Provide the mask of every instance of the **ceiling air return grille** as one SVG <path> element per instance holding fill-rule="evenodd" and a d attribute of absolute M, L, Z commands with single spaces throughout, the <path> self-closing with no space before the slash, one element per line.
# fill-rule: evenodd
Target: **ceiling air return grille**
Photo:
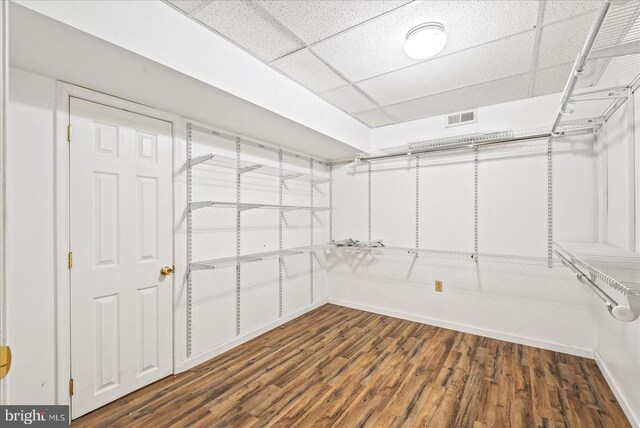
<path fill-rule="evenodd" d="M 447 117 L 447 127 L 451 127 L 464 125 L 477 122 L 477 113 L 474 109 L 473 111 L 469 111 L 465 112 L 452 114 Z"/>

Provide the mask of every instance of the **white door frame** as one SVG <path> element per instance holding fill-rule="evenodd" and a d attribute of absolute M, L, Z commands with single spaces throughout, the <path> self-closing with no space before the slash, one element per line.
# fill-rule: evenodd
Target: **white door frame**
<path fill-rule="evenodd" d="M 6 300 L 7 295 L 6 288 L 6 156 L 9 95 L 9 51 L 9 45 L 8 41 L 9 35 L 9 3 L 0 1 L 0 345 L 7 345 L 7 312 L 8 306 Z M 7 380 L 0 381 L 0 405 L 4 405 L 7 397 Z"/>
<path fill-rule="evenodd" d="M 55 139 L 56 143 L 55 154 L 55 245 L 54 254 L 55 294 L 56 298 L 55 307 L 55 337 L 56 374 L 55 378 L 56 404 L 69 405 L 71 401 L 68 382 L 71 371 L 71 335 L 70 298 L 71 294 L 70 281 L 70 272 L 67 266 L 67 257 L 69 250 L 69 225 L 70 221 L 69 202 L 69 191 L 70 187 L 69 176 L 69 144 L 67 140 L 67 129 L 70 118 L 70 96 L 166 121 L 172 123 L 173 161 L 173 178 L 172 182 L 174 239 L 173 255 L 176 271 L 173 277 L 173 373 L 180 371 L 182 358 L 181 346 L 175 346 L 181 342 L 182 336 L 176 338 L 177 326 L 185 325 L 180 321 L 178 306 L 180 287 L 185 270 L 185 264 L 180 255 L 184 250 L 183 245 L 175 238 L 185 207 L 175 198 L 182 199 L 182 191 L 176 191 L 176 178 L 184 173 L 183 161 L 185 156 L 180 149 L 184 147 L 186 129 L 185 122 L 182 117 L 130 101 L 63 82 L 58 80 L 56 98 Z"/>

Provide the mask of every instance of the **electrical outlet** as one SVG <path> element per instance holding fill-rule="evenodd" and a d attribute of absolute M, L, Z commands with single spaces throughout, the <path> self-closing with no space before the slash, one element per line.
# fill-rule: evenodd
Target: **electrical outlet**
<path fill-rule="evenodd" d="M 443 282 L 440 280 L 436 280 L 435 283 L 435 291 L 438 292 L 442 292 L 443 290 Z"/>

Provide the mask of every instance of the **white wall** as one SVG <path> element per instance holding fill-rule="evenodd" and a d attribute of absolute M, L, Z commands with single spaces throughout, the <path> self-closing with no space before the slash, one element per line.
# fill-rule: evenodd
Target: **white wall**
<path fill-rule="evenodd" d="M 462 330 L 581 355 L 592 355 L 596 340 L 592 306 L 593 296 L 566 268 L 486 262 L 454 257 L 414 258 L 409 254 L 363 254 L 344 251 L 340 257 L 334 254 L 328 258 L 331 301 Z M 492 150 L 481 150 L 479 166 L 479 253 L 495 253 L 545 258 L 547 254 L 547 165 L 546 146 L 544 142 L 523 144 L 506 156 Z M 474 242 L 474 168 L 472 155 L 420 157 L 420 248 L 473 252 Z M 555 140 L 553 164 L 554 240 L 594 240 L 594 163 L 592 153 L 593 138 L 588 136 Z M 372 167 L 372 239 L 381 239 L 390 247 L 415 247 L 415 194 L 416 178 L 414 160 L 375 162 Z M 455 133 L 508 129 L 519 130 L 548 126 L 550 112 L 555 108 L 557 96 L 550 96 L 478 109 L 478 123 L 469 128 L 444 129 L 444 116 L 413 122 L 405 126 L 390 126 L 377 130 L 373 144 L 378 147 Z M 350 238 L 367 240 L 367 164 L 344 165 L 334 170 L 335 207 L 334 239 Z M 435 279 L 444 280 L 444 293 L 434 293 Z"/>
<path fill-rule="evenodd" d="M 322 158 L 353 157 L 359 151 L 368 150 L 369 129 L 359 141 L 364 145 L 353 147 L 276 113 L 209 84 L 57 21 L 13 2 L 9 2 L 11 19 L 10 38 L 10 62 L 13 67 L 94 90 L 184 116 L 253 138 L 268 141 L 274 144 Z M 259 81 L 266 88 L 271 88 L 271 83 L 261 79 L 253 79 L 253 74 L 251 81 Z M 179 18 L 186 19 L 180 14 L 172 11 L 170 6 L 160 5 Z M 325 118 L 331 117 L 318 112 L 318 117 Z M 89 3 L 75 2 L 79 6 Z M 339 127 L 339 122 L 330 122 Z M 156 2 L 143 2 L 149 5 Z"/>
<path fill-rule="evenodd" d="M 606 243 L 628 249 L 630 219 L 629 215 L 628 142 L 628 120 L 627 103 L 607 121 L 598 141 L 602 146 L 599 155 L 601 197 L 607 196 L 601 205 L 600 228 L 606 231 Z M 597 336 L 596 349 L 601 367 L 629 418 L 636 426 L 640 426 L 640 319 L 630 323 L 620 322 L 614 319 L 599 305 L 594 305 L 593 312 L 597 328 Z M 637 147 L 640 140 L 640 117 L 637 113 L 640 105 L 640 92 L 636 91 L 634 98 L 636 109 L 635 119 L 636 173 L 640 170 L 640 151 Z M 638 203 L 640 199 L 640 186 L 636 186 L 636 209 L 635 220 L 636 230 L 640 225 Z M 608 287 L 607 292 L 620 302 L 625 303 L 625 297 Z M 602 167 L 603 163 L 607 166 L 606 170 Z"/>
<path fill-rule="evenodd" d="M 366 150 L 369 145 L 369 128 L 268 66 L 225 39 L 159 1 L 136 0 L 132 1 L 112 1 L 106 0 L 86 2 L 70 1 L 49 1 L 13 0 L 23 6 L 101 39 L 206 83 L 338 140 Z"/>
<path fill-rule="evenodd" d="M 55 301 L 54 276 L 54 129 L 55 81 L 12 68 L 10 72 L 10 95 L 7 158 L 8 169 L 7 186 L 7 240 L 8 328 L 13 357 L 11 372 L 6 379 L 8 386 L 7 404 L 52 404 L 55 398 L 54 345 L 55 341 L 54 306 Z"/>

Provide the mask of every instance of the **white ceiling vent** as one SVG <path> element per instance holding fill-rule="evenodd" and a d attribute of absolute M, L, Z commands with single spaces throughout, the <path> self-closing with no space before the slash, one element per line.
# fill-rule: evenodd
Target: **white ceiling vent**
<path fill-rule="evenodd" d="M 477 110 L 463 112 L 450 115 L 447 118 L 447 127 L 452 127 L 457 126 L 464 125 L 477 122 Z"/>

